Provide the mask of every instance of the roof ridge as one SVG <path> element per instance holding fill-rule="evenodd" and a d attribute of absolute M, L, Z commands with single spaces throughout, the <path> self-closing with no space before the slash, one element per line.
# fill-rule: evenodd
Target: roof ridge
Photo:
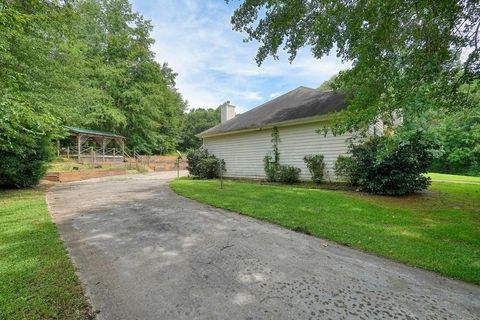
<path fill-rule="evenodd" d="M 302 88 L 310 90 L 317 91 L 317 89 L 312 88 L 305 86 L 301 85 L 303 86 L 299 86 L 297 89 L 293 89 L 296 90 Z"/>

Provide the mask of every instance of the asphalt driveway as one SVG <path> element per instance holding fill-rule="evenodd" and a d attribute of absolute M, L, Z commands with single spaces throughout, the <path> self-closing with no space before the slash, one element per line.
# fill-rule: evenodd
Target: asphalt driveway
<path fill-rule="evenodd" d="M 109 177 L 54 186 L 47 194 L 50 210 L 75 264 L 99 319 L 480 319 L 480 287 L 444 278 L 432 273 L 410 267 L 313 237 L 291 231 L 244 216 L 208 206 L 176 195 L 168 188 L 168 181 L 174 173 Z"/>

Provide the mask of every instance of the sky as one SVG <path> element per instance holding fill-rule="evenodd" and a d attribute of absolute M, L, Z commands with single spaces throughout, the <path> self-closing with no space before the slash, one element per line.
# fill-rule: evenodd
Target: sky
<path fill-rule="evenodd" d="M 177 74 L 176 87 L 189 104 L 189 108 L 214 108 L 228 100 L 237 107 L 237 113 L 244 112 L 289 91 L 301 86 L 316 88 L 323 82 L 339 71 L 348 67 L 349 63 L 344 63 L 333 53 L 320 60 L 314 58 L 308 49 L 301 50 L 292 64 L 289 63 L 287 55 L 281 53 L 279 61 L 268 58 L 259 68 L 254 60 L 258 47 L 258 43 L 242 41 L 247 35 L 231 30 L 230 17 L 238 4 L 237 0 L 227 4 L 222 0 L 132 0 L 132 8 L 153 24 L 152 38 L 156 40 L 151 49 L 156 53 L 156 60 L 160 63 L 166 62 Z"/>

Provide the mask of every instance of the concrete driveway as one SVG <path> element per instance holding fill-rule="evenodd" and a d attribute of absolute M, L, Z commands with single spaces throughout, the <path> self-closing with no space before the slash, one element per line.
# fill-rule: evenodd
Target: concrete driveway
<path fill-rule="evenodd" d="M 417 269 L 250 218 L 201 204 L 176 195 L 168 188 L 168 181 L 174 173 L 155 174 L 112 177 L 58 185 L 48 192 L 47 199 L 54 219 L 67 246 L 99 319 L 443 319 L 480 319 L 480 287 L 444 278 L 429 272 Z"/>

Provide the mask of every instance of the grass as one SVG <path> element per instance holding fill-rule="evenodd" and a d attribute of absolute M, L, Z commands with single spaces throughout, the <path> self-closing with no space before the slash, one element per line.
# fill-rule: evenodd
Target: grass
<path fill-rule="evenodd" d="M 430 190 L 406 197 L 373 196 L 351 191 L 335 191 L 292 186 L 278 186 L 242 181 L 225 181 L 225 188 L 221 190 L 218 180 L 206 180 L 176 179 L 171 184 L 172 189 L 179 194 L 218 207 L 224 208 L 267 221 L 295 230 L 301 230 L 310 234 L 412 265 L 476 284 L 480 284 L 480 186 L 473 184 L 448 183 L 434 182 Z"/>
<path fill-rule="evenodd" d="M 90 308 L 83 293 L 83 290 L 55 226 L 51 221 L 45 201 L 44 190 L 40 189 L 0 191 L 0 319 L 87 319 L 91 318 Z"/>
<path fill-rule="evenodd" d="M 462 182 L 479 183 L 480 185 L 480 177 L 469 176 L 455 175 L 448 174 L 434 173 L 429 173 L 428 176 L 434 181 L 439 181 L 458 182 Z"/>

